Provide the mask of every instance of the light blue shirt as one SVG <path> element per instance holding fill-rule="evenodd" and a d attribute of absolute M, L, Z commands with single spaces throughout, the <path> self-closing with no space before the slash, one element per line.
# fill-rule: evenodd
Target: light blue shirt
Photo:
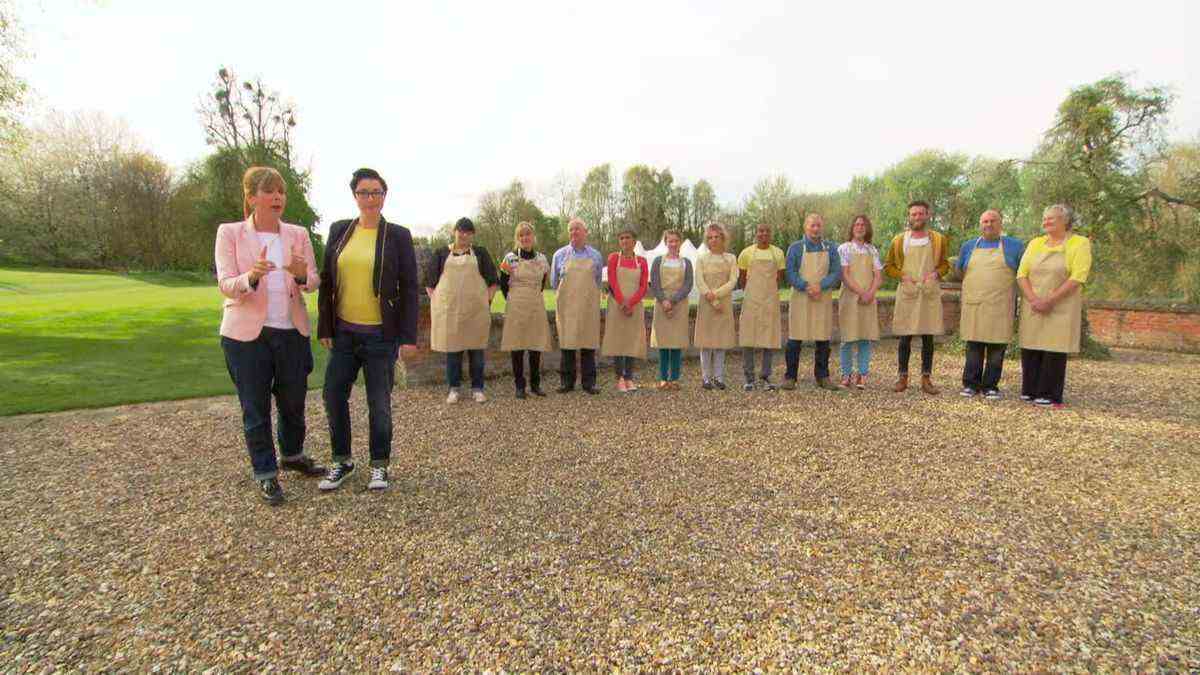
<path fill-rule="evenodd" d="M 582 249 L 575 249 L 570 243 L 555 252 L 552 259 L 550 278 L 550 287 L 557 290 L 568 263 L 575 257 L 585 257 L 593 260 L 593 273 L 595 282 L 598 287 L 601 286 L 604 263 L 600 253 L 594 248 L 585 244 Z"/>

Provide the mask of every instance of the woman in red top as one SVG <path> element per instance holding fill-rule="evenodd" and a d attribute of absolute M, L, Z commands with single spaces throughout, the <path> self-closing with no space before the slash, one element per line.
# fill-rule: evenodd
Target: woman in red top
<path fill-rule="evenodd" d="M 602 355 L 613 356 L 617 378 L 617 390 L 624 392 L 636 391 L 638 387 L 633 383 L 633 362 L 635 358 L 646 358 L 646 337 L 642 301 L 647 290 L 650 270 L 645 259 L 634 252 L 637 237 L 632 229 L 626 229 L 618 234 L 619 252 L 610 254 L 607 264 L 610 295 L 608 305 L 604 339 L 602 345 Z"/>

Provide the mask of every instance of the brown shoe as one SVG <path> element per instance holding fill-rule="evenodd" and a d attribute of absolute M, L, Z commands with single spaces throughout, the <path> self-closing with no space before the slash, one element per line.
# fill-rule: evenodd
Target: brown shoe
<path fill-rule="evenodd" d="M 896 383 L 893 388 L 893 391 L 898 393 L 903 392 L 908 388 L 908 377 L 907 373 L 905 373 L 900 375 Z"/>
<path fill-rule="evenodd" d="M 940 393 L 940 390 L 933 386 L 929 375 L 922 375 L 921 389 L 925 394 L 932 395 L 936 395 Z"/>

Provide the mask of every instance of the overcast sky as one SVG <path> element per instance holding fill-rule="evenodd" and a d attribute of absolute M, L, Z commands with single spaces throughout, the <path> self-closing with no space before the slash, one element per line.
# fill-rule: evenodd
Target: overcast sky
<path fill-rule="evenodd" d="M 297 148 L 313 175 L 313 202 L 325 223 L 354 214 L 347 178 L 360 165 L 379 169 L 391 186 L 386 213 L 391 221 L 432 226 L 472 213 L 479 193 L 523 178 L 536 196 L 562 171 L 580 177 L 592 165 L 612 161 L 616 173 L 637 162 L 670 168 L 678 181 L 710 180 L 724 203 L 738 202 L 761 177 L 783 172 L 801 189 L 843 188 L 853 175 L 877 173 L 915 150 L 933 148 L 1004 157 L 1028 155 L 1069 89 L 1116 72 L 1133 72 L 1136 83 L 1170 85 L 1178 97 L 1172 120 L 1175 135 L 1194 139 L 1200 131 L 1200 49 L 1186 42 L 1200 33 L 1200 9 L 1187 0 L 1123 2 L 857 2 L 815 7 L 799 2 L 368 2 L 322 2 L 17 0 L 32 56 L 22 67 L 41 104 L 63 110 L 96 109 L 127 120 L 146 147 L 180 168 L 207 152 L 195 110 L 221 64 L 246 77 L 259 76 L 298 105 Z"/>

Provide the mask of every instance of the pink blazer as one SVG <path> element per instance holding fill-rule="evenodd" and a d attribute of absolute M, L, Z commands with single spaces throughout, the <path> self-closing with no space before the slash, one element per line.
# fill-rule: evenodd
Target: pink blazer
<path fill-rule="evenodd" d="M 216 235 L 215 258 L 219 290 L 225 298 L 220 334 L 238 341 L 252 341 L 258 337 L 266 321 L 267 305 L 266 283 L 260 282 L 255 290 L 250 287 L 249 274 L 262 249 L 250 218 L 244 221 L 220 225 Z M 320 281 L 313 251 L 307 231 L 303 227 L 280 222 L 280 233 L 285 265 L 290 264 L 293 257 L 300 256 L 305 260 L 307 269 L 306 284 L 301 287 L 290 274 L 286 275 L 293 323 L 302 335 L 310 336 L 309 316 L 301 291 L 310 293 L 318 289 Z"/>

